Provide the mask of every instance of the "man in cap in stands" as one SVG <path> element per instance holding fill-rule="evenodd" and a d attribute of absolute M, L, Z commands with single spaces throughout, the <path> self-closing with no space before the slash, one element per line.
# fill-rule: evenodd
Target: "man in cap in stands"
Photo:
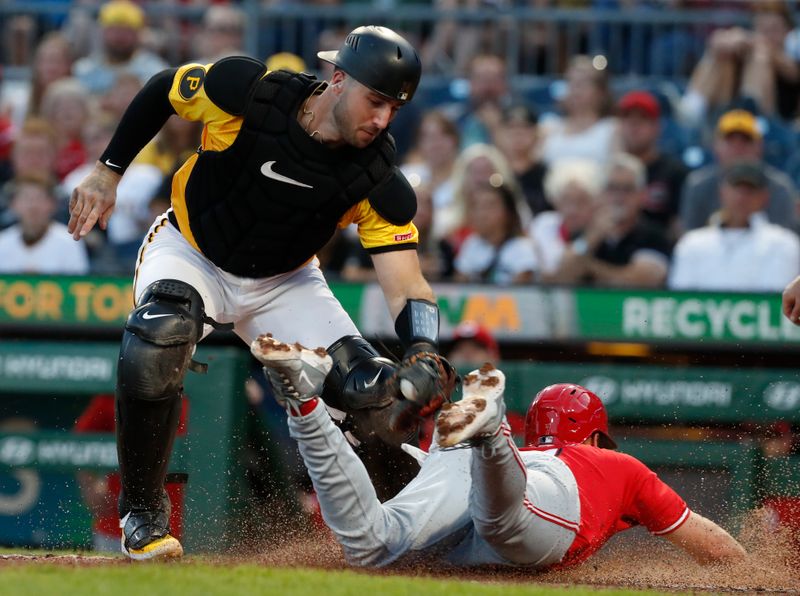
<path fill-rule="evenodd" d="M 710 216 L 720 208 L 719 190 L 725 169 L 739 161 L 763 161 L 763 137 L 757 118 L 750 111 L 735 108 L 723 114 L 718 121 L 714 146 L 716 162 L 693 172 L 687 177 L 682 193 L 680 208 L 680 223 L 684 231 L 708 225 Z M 767 179 L 770 201 L 765 210 L 768 221 L 795 230 L 797 225 L 796 203 L 797 199 L 797 190 L 787 175 L 773 167 L 765 164 L 764 173 Z"/>
<path fill-rule="evenodd" d="M 167 63 L 155 54 L 141 47 L 142 35 L 145 25 L 145 14 L 138 5 L 128 0 L 113 0 L 100 7 L 98 21 L 101 27 L 101 46 L 98 51 L 77 61 L 74 66 L 74 74 L 89 92 L 95 95 L 101 95 L 109 91 L 114 85 L 119 74 L 124 73 L 134 74 L 142 83 L 167 67 Z"/>

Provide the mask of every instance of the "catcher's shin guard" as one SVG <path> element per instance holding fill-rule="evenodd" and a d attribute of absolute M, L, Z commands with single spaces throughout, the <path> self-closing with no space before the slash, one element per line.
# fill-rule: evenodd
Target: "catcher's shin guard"
<path fill-rule="evenodd" d="M 197 291 L 186 283 L 174 280 L 162 280 L 149 285 L 138 305 L 127 318 L 118 363 L 117 394 L 117 445 L 123 491 L 120 503 L 120 517 L 134 511 L 160 510 L 167 467 L 180 416 L 183 378 L 190 364 L 194 347 L 202 336 L 204 315 L 202 298 Z"/>

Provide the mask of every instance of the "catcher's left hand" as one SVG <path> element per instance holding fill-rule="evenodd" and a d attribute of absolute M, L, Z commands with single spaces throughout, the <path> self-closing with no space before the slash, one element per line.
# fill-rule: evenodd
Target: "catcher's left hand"
<path fill-rule="evenodd" d="M 449 401 L 457 380 L 456 371 L 446 358 L 432 351 L 420 351 L 407 356 L 401 363 L 396 374 L 400 391 L 405 398 L 417 406 L 417 416 L 425 417 L 439 409 L 445 402 Z"/>

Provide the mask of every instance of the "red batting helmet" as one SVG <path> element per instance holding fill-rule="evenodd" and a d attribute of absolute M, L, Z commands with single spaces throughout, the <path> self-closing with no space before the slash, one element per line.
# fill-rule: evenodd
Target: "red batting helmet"
<path fill-rule="evenodd" d="M 555 384 L 544 388 L 537 394 L 528 410 L 525 422 L 524 438 L 526 446 L 538 446 L 561 442 L 581 443 L 596 432 L 600 433 L 600 447 L 615 449 L 618 445 L 609 437 L 607 415 L 604 405 L 598 396 L 584 387 L 573 384 Z"/>

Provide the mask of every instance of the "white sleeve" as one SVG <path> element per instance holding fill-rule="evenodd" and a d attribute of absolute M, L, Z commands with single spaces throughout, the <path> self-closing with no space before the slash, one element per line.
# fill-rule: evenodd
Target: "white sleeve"
<path fill-rule="evenodd" d="M 689 258 L 691 250 L 685 238 L 678 241 L 674 249 L 668 276 L 668 289 L 690 289 L 693 285 L 691 259 Z"/>
<path fill-rule="evenodd" d="M 795 233 L 780 228 L 781 237 L 775 238 L 774 249 L 770 251 L 770 258 L 765 259 L 761 268 L 757 290 L 772 292 L 775 291 L 780 292 L 790 282 L 800 274 L 800 240 Z"/>
<path fill-rule="evenodd" d="M 479 246 L 476 235 L 470 235 L 463 243 L 458 252 L 454 261 L 454 266 L 457 271 L 465 275 L 473 275 L 481 272 L 489 265 L 486 262 L 485 255 L 480 254 Z"/>
<path fill-rule="evenodd" d="M 67 258 L 65 263 L 64 272 L 68 274 L 84 275 L 88 274 L 90 269 L 88 255 L 85 243 L 83 241 L 75 242 L 73 240 L 66 253 Z"/>
<path fill-rule="evenodd" d="M 538 261 L 532 240 L 526 237 L 520 237 L 510 240 L 503 249 L 502 262 L 502 269 L 517 274 L 530 271 L 536 271 L 538 268 Z"/>

